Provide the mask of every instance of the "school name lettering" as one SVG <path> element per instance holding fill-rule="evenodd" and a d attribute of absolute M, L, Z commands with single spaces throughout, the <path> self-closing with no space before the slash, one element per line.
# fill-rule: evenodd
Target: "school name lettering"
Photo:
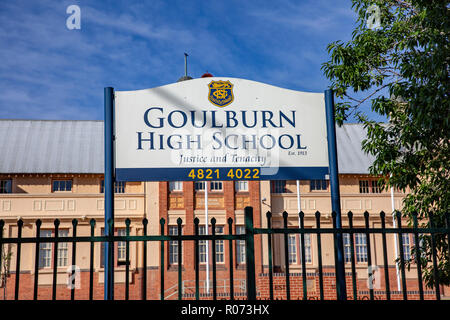
<path fill-rule="evenodd" d="M 210 111 L 182 110 L 173 110 L 167 113 L 160 107 L 150 107 L 144 113 L 143 120 L 149 131 L 137 131 L 136 150 L 161 150 L 170 149 L 177 150 L 184 149 L 188 150 L 192 149 L 203 150 L 207 145 L 209 149 L 216 150 L 220 149 L 239 150 L 263 149 L 268 150 L 276 148 L 302 150 L 308 148 L 301 143 L 301 133 L 292 134 L 284 133 L 287 128 L 296 128 L 296 119 L 298 115 L 295 110 L 284 112 L 280 110 L 276 112 L 265 110 L 252 111 L 214 110 Z M 195 135 L 196 129 L 206 129 Z M 166 134 L 168 128 L 174 134 Z M 238 128 L 244 132 L 239 133 Z"/>

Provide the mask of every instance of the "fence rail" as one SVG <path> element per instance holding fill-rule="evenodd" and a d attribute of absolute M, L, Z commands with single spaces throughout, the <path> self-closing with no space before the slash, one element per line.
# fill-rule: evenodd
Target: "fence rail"
<path fill-rule="evenodd" d="M 431 258 L 434 269 L 433 275 L 435 300 L 441 298 L 439 275 L 437 268 L 439 262 L 436 241 L 437 236 L 447 238 L 447 246 L 443 248 L 450 256 L 450 215 L 446 214 L 446 227 L 435 227 L 432 223 L 430 228 L 419 227 L 417 215 L 413 216 L 413 227 L 403 228 L 400 211 L 395 213 L 398 228 L 386 228 L 386 214 L 382 211 L 378 216 L 381 223 L 381 228 L 374 228 L 369 225 L 369 213 L 364 213 L 364 227 L 353 227 L 353 212 L 347 213 L 348 227 L 336 229 L 336 214 L 332 212 L 333 228 L 321 228 L 321 213 L 315 212 L 315 228 L 305 228 L 303 211 L 299 213 L 299 227 L 295 228 L 288 227 L 288 214 L 283 212 L 283 228 L 273 228 L 272 213 L 266 212 L 267 228 L 255 228 L 253 224 L 253 208 L 245 207 L 245 234 L 233 234 L 233 219 L 227 219 L 228 234 L 215 234 L 216 218 L 211 218 L 212 235 L 199 235 L 199 218 L 194 219 L 194 234 L 182 234 L 182 218 L 177 219 L 177 235 L 165 234 L 165 219 L 160 219 L 160 235 L 147 235 L 148 219 L 142 219 L 143 235 L 130 235 L 130 219 L 125 220 L 125 235 L 95 236 L 96 220 L 90 219 L 90 236 L 77 236 L 78 220 L 72 219 L 72 236 L 62 237 L 58 235 L 60 220 L 54 220 L 54 230 L 53 237 L 41 237 L 40 232 L 42 221 L 38 219 L 35 223 L 36 229 L 36 237 L 22 237 L 23 221 L 17 221 L 17 237 L 3 237 L 5 222 L 0 219 L 0 251 L 2 255 L 0 262 L 0 270 L 4 270 L 3 248 L 7 244 L 16 244 L 14 299 L 19 300 L 22 250 L 22 244 L 35 244 L 33 292 L 33 299 L 38 300 L 40 270 L 39 269 L 40 243 L 54 243 L 53 258 L 51 299 L 55 300 L 57 296 L 57 277 L 58 243 L 72 243 L 71 265 L 75 266 L 77 261 L 77 243 L 89 243 L 89 299 L 92 300 L 94 295 L 94 267 L 95 243 L 109 243 L 113 245 L 119 242 L 125 242 L 125 299 L 128 300 L 130 291 L 130 242 L 142 242 L 142 267 L 144 271 L 142 277 L 142 299 L 147 299 L 147 242 L 156 242 L 160 243 L 160 299 L 164 300 L 166 292 L 165 283 L 167 273 L 165 262 L 167 253 L 165 245 L 169 242 L 177 242 L 177 290 L 172 292 L 171 296 L 177 294 L 179 300 L 183 299 L 184 281 L 194 281 L 194 298 L 198 300 L 206 295 L 200 293 L 200 241 L 212 241 L 212 299 L 218 299 L 217 284 L 216 241 L 228 242 L 229 259 L 228 263 L 229 299 L 235 299 L 234 284 L 234 276 L 233 241 L 245 241 L 246 298 L 250 300 L 261 299 L 262 295 L 257 289 L 257 276 L 255 270 L 255 236 L 266 235 L 268 252 L 268 291 L 267 299 L 275 299 L 274 288 L 275 277 L 279 278 L 278 274 L 274 273 L 274 235 L 281 235 L 284 245 L 284 279 L 286 299 L 291 299 L 291 279 L 288 236 L 297 233 L 300 237 L 301 257 L 305 257 L 305 234 L 316 234 L 318 271 L 319 299 L 324 300 L 327 288 L 324 283 L 325 275 L 323 261 L 323 250 L 322 235 L 332 235 L 336 261 L 336 234 L 364 234 L 367 241 L 367 264 L 369 276 L 374 272 L 370 270 L 373 254 L 371 250 L 370 239 L 372 234 L 381 235 L 383 267 L 384 271 L 385 298 L 389 301 L 392 297 L 390 286 L 386 235 L 393 234 L 398 236 L 399 246 L 398 264 L 401 272 L 402 296 L 404 300 L 408 300 L 406 273 L 407 262 L 404 258 L 402 234 L 412 234 L 417 245 L 422 234 L 429 234 L 431 239 Z M 195 279 L 183 279 L 183 246 L 186 241 L 194 241 Z M 348 298 L 358 299 L 358 292 L 354 237 L 350 236 L 351 294 L 346 293 Z M 417 269 L 418 297 L 422 300 L 429 291 L 424 291 L 420 247 L 416 246 L 415 261 Z M 305 300 L 311 297 L 307 285 L 308 276 L 306 259 L 301 259 L 301 271 L 302 297 Z M 371 300 L 375 299 L 375 290 L 371 286 L 368 291 Z M 76 290 L 72 285 L 70 299 L 74 301 Z M 336 286 L 340 285 L 335 272 Z"/>

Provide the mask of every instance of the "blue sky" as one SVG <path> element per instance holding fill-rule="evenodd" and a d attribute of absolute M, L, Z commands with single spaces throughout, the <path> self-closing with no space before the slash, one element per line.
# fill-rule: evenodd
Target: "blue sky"
<path fill-rule="evenodd" d="M 349 41 L 357 16 L 351 9 L 351 0 L 245 1 L 136 1 L 48 1 L 15 1 L 0 2 L 0 118 L 25 119 L 50 119 L 103 120 L 103 88 L 110 85 L 118 90 L 131 90 L 155 87 L 174 82 L 184 74 L 184 52 L 189 53 L 189 76 L 199 77 L 207 70 L 215 76 L 244 78 L 301 91 L 322 92 L 329 84 L 320 67 L 328 58 L 326 47 L 328 43 L 337 40 Z M 81 8 L 81 30 L 66 29 L 66 8 L 74 3 Z"/>

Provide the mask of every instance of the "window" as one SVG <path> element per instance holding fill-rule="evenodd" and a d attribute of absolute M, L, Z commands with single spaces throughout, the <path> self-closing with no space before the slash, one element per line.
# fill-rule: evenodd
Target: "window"
<path fill-rule="evenodd" d="M 376 180 L 372 180 L 371 183 L 372 189 L 372 193 L 381 193 L 381 189 L 379 185 L 378 186 L 378 181 Z"/>
<path fill-rule="evenodd" d="M 216 258 L 216 262 L 219 263 L 224 263 L 224 240 L 216 240 L 215 242 Z M 224 227 L 222 226 L 216 226 L 215 229 L 215 234 L 223 234 L 224 232 Z"/>
<path fill-rule="evenodd" d="M 360 180 L 359 183 L 359 193 L 369 193 L 369 181 L 367 180 Z"/>
<path fill-rule="evenodd" d="M 236 240 L 236 260 L 237 264 L 244 264 L 246 263 L 245 248 L 245 240 Z M 236 234 L 245 234 L 245 227 L 243 226 L 236 226 Z"/>
<path fill-rule="evenodd" d="M 305 251 L 305 262 L 308 263 L 312 263 L 311 243 L 311 239 L 310 234 L 306 234 L 304 235 Z M 301 262 L 303 257 L 301 255 L 301 249 L 300 251 L 300 256 Z M 300 249 L 301 247 L 301 241 L 300 243 Z"/>
<path fill-rule="evenodd" d="M 343 237 L 344 253 L 344 257 L 345 263 L 350 263 L 351 261 L 351 255 L 352 255 L 351 251 L 350 234 L 344 232 Z"/>
<path fill-rule="evenodd" d="M 235 181 L 235 188 L 236 192 L 244 191 L 248 191 L 248 181 Z"/>
<path fill-rule="evenodd" d="M 213 181 L 210 183 L 211 189 L 210 187 L 211 191 L 222 191 L 223 187 L 222 182 L 220 181 Z"/>
<path fill-rule="evenodd" d="M 118 181 L 116 182 L 115 183 L 114 192 L 117 193 L 125 193 L 125 182 L 123 181 Z"/>
<path fill-rule="evenodd" d="M 0 180 L 0 194 L 11 193 L 12 193 L 12 180 L 8 179 L 10 180 Z"/>
<path fill-rule="evenodd" d="M 51 266 L 52 243 L 40 243 L 39 254 L 39 268 L 50 268 Z M 52 235 L 52 231 L 50 230 L 41 230 L 40 233 L 40 237 L 44 238 L 47 237 L 51 237 Z"/>
<path fill-rule="evenodd" d="M 202 263 L 206 263 L 207 257 L 206 259 L 207 255 L 206 251 L 207 241 L 205 240 L 200 240 L 199 243 L 199 262 Z M 200 225 L 199 228 L 199 235 L 206 235 L 206 226 L 204 225 Z"/>
<path fill-rule="evenodd" d="M 72 180 L 53 180 L 53 192 L 62 191 L 71 191 L 72 189 Z"/>
<path fill-rule="evenodd" d="M 357 233 L 356 235 L 355 233 L 355 244 L 356 258 L 356 262 L 367 262 L 367 242 L 366 235 L 361 233 Z"/>
<path fill-rule="evenodd" d="M 404 259 L 405 261 L 409 261 L 411 258 L 411 250 L 410 235 L 408 234 L 402 234 L 403 253 Z"/>
<path fill-rule="evenodd" d="M 126 263 L 126 242 L 124 241 L 120 241 L 118 242 L 117 243 L 117 256 L 118 264 L 120 265 L 124 263 Z M 120 236 L 126 236 L 126 229 L 122 228 L 117 230 L 117 235 Z"/>
<path fill-rule="evenodd" d="M 223 185 L 221 181 L 211 181 L 209 185 L 210 185 L 209 190 L 214 191 L 222 191 L 223 189 Z M 194 187 L 196 191 L 204 191 L 205 189 L 205 182 L 203 181 L 197 181 L 194 183 Z"/>
<path fill-rule="evenodd" d="M 52 267 L 52 254 L 54 243 L 40 243 L 39 250 L 39 268 L 48 268 Z M 58 248 L 57 267 L 63 267 L 68 266 L 68 242 L 58 242 Z M 45 238 L 49 238 L 53 236 L 54 232 L 51 230 L 40 230 L 40 237 Z M 61 238 L 68 237 L 69 231 L 67 230 L 59 230 L 57 235 Z"/>
<path fill-rule="evenodd" d="M 310 191 L 321 190 L 327 191 L 327 180 L 311 180 L 310 183 Z"/>
<path fill-rule="evenodd" d="M 115 248 L 114 257 L 116 262 L 115 264 L 116 266 L 120 266 L 126 264 L 126 242 L 124 241 L 117 241 L 119 242 L 115 242 L 114 247 Z M 104 268 L 105 257 L 104 255 L 105 247 L 105 243 L 101 241 L 100 258 L 100 264 L 101 268 Z M 119 228 L 115 230 L 115 235 L 120 236 L 126 236 L 126 229 L 124 228 Z M 105 234 L 103 227 L 101 230 L 101 235 L 104 236 Z"/>
<path fill-rule="evenodd" d="M 203 190 L 204 192 L 205 187 L 205 183 L 202 181 L 196 181 L 194 184 L 195 190 L 198 191 Z"/>
<path fill-rule="evenodd" d="M 183 182 L 181 181 L 170 181 L 169 184 L 169 191 L 182 191 L 183 189 Z"/>
<path fill-rule="evenodd" d="M 381 188 L 378 183 L 378 180 L 360 180 L 359 183 L 359 192 L 362 193 L 381 193 Z"/>
<path fill-rule="evenodd" d="M 68 266 L 68 243 L 66 242 L 61 242 L 59 243 L 58 244 L 58 249 L 57 266 L 59 267 L 63 267 Z M 59 230 L 58 233 L 59 237 L 68 237 L 70 231 L 66 230 Z"/>
<path fill-rule="evenodd" d="M 224 263 L 224 240 L 216 240 L 215 242 L 216 256 L 216 262 L 219 263 Z M 199 240 L 199 262 L 202 263 L 206 263 L 207 261 L 207 251 L 206 253 L 207 241 L 205 240 Z M 216 236 L 218 234 L 223 234 L 224 232 L 224 227 L 222 226 L 216 226 L 215 232 Z M 206 227 L 205 225 L 201 225 L 200 227 L 199 225 L 199 235 L 206 235 Z"/>
<path fill-rule="evenodd" d="M 298 264 L 298 260 L 301 264 L 303 259 L 302 255 L 301 244 L 301 236 L 294 234 L 289 234 L 288 239 L 288 244 L 289 264 Z M 310 234 L 309 233 L 304 235 L 305 249 L 305 263 L 312 263 L 311 239 Z M 299 250 L 296 249 L 299 248 Z"/>
<path fill-rule="evenodd" d="M 117 193 L 125 193 L 125 189 L 126 183 L 125 181 L 116 181 L 114 187 L 114 192 Z M 101 180 L 100 187 L 100 193 L 104 193 L 104 180 Z"/>
<path fill-rule="evenodd" d="M 354 246 L 355 250 L 356 262 L 367 262 L 368 258 L 367 253 L 367 242 L 366 235 L 362 233 L 358 233 L 354 235 Z M 343 233 L 344 255 L 344 259 L 346 263 L 350 263 L 352 254 L 351 249 L 351 244 L 350 240 L 351 235 L 347 233 Z"/>
<path fill-rule="evenodd" d="M 286 180 L 274 180 L 272 181 L 271 182 L 271 192 L 274 193 L 285 193 L 286 191 Z"/>
<path fill-rule="evenodd" d="M 288 237 L 288 252 L 289 264 L 293 264 L 297 263 L 297 252 L 296 239 L 296 235 L 294 234 L 289 234 Z"/>
<path fill-rule="evenodd" d="M 178 252 L 179 248 L 178 245 L 178 241 L 169 241 L 169 265 L 178 264 Z M 169 226 L 169 235 L 178 235 L 178 226 Z"/>

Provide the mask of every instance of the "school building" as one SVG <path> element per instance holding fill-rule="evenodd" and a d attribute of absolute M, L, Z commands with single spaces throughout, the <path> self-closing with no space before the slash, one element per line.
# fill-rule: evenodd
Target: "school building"
<path fill-rule="evenodd" d="M 54 219 L 59 218 L 58 237 L 72 236 L 72 220 L 77 219 L 77 236 L 90 236 L 91 230 L 90 219 L 95 219 L 94 233 L 101 236 L 104 228 L 103 159 L 103 121 L 90 121 L 0 120 L 0 218 L 4 221 L 3 238 L 18 237 L 18 220 L 23 221 L 22 237 L 36 237 L 36 220 L 41 219 L 40 237 L 53 237 L 55 232 Z M 165 218 L 164 233 L 172 235 L 177 233 L 177 219 L 182 218 L 182 234 L 194 234 L 194 218 L 200 218 L 199 234 L 206 234 L 205 209 L 205 186 L 203 182 L 184 181 L 162 182 L 117 182 L 115 186 L 115 231 L 117 235 L 125 235 L 125 219 L 130 218 L 130 235 L 143 235 L 143 218 L 148 220 L 147 234 L 160 235 L 160 218 Z M 229 234 L 228 219 L 233 219 L 232 233 L 244 233 L 244 207 L 253 206 L 255 227 L 267 227 L 266 212 L 271 211 L 273 228 L 283 228 L 283 212 L 287 212 L 288 227 L 299 227 L 297 188 L 296 181 L 211 181 L 207 183 L 209 219 L 216 218 L 216 234 Z M 386 212 L 386 227 L 393 227 L 392 206 L 400 210 L 405 193 L 398 191 L 381 191 L 368 169 L 374 158 L 361 151 L 361 143 L 365 136 L 363 126 L 356 124 L 346 124 L 337 129 L 337 139 L 342 218 L 344 228 L 348 226 L 347 212 L 352 210 L 354 227 L 365 227 L 364 211 L 370 212 L 370 227 L 380 227 L 380 211 Z M 39 272 L 38 299 L 49 299 L 51 295 L 54 267 L 56 263 L 57 299 L 69 299 L 71 290 L 67 288 L 68 268 L 71 264 L 72 243 L 59 243 L 57 261 L 54 261 L 54 243 L 41 243 L 37 249 L 34 243 L 23 243 L 20 250 L 20 264 L 19 299 L 33 299 L 34 272 Z M 306 261 L 308 298 L 317 298 L 319 294 L 317 234 L 306 234 L 303 258 L 299 235 L 288 235 L 288 249 L 285 251 L 283 235 L 274 236 L 272 241 L 274 292 L 275 299 L 285 299 L 285 269 L 288 260 L 291 283 L 291 299 L 302 299 L 302 259 Z M 199 241 L 201 298 L 210 298 L 210 292 L 206 292 L 206 262 L 215 259 L 217 267 L 217 285 L 219 298 L 228 299 L 231 285 L 234 289 L 235 298 L 245 298 L 245 241 L 235 241 L 230 252 L 228 241 L 216 241 L 214 258 L 210 242 Z M 147 299 L 160 299 L 161 273 L 160 243 L 147 242 L 146 267 L 143 271 L 143 242 L 130 242 L 129 261 L 129 273 L 130 299 L 140 299 L 143 294 L 143 273 L 147 275 Z M 183 244 L 182 261 L 178 261 L 178 242 L 167 242 L 164 251 L 164 299 L 178 299 L 178 264 L 182 262 L 183 298 L 192 299 L 195 285 L 194 241 Z M 375 290 L 376 298 L 385 299 L 382 240 L 380 235 L 371 234 L 368 240 L 363 232 L 353 237 L 359 300 L 368 298 L 368 242 L 370 246 L 372 265 L 380 268 Z M 316 227 L 316 211 L 321 213 L 320 223 L 322 228 L 332 228 L 330 189 L 328 180 L 300 181 L 300 206 L 305 215 L 305 228 Z M 0 299 L 13 299 L 15 291 L 17 244 L 3 244 L 4 255 L 11 257 L 2 260 Z M 268 298 L 268 247 L 266 235 L 257 235 L 255 239 L 255 254 L 258 298 Z M 322 235 L 321 240 L 326 299 L 335 299 L 336 295 L 333 239 L 331 235 Z M 79 285 L 75 291 L 76 299 L 88 299 L 90 260 L 90 243 L 78 243 L 76 250 L 76 265 L 79 269 Z M 125 242 L 115 244 L 115 299 L 124 299 L 124 290 L 126 257 Z M 94 299 L 102 299 L 104 277 L 103 244 L 97 241 L 94 245 L 93 266 Z M 390 287 L 393 299 L 401 297 L 395 260 L 398 253 L 394 234 L 387 234 Z M 406 273 L 408 299 L 418 299 L 417 269 L 414 262 Z M 412 259 L 413 234 L 404 234 L 402 238 L 404 259 Z M 350 235 L 343 236 L 347 276 L 351 266 Z M 434 299 L 434 288 L 425 288 L 425 299 Z M 230 255 L 233 259 L 234 282 L 229 281 Z M 442 287 L 440 291 L 443 298 L 450 296 L 450 289 Z M 347 295 L 352 296 L 351 276 L 347 280 Z"/>

